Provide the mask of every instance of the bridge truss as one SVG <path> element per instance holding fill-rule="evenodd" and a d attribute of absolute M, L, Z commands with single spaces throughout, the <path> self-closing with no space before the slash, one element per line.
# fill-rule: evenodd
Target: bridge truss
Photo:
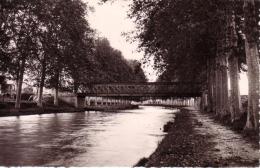
<path fill-rule="evenodd" d="M 201 96 L 201 84 L 197 83 L 179 82 L 164 82 L 150 82 L 148 83 L 103 83 L 89 84 L 85 86 L 85 90 L 83 94 L 86 96 L 90 96 L 111 97 L 197 97 Z"/>

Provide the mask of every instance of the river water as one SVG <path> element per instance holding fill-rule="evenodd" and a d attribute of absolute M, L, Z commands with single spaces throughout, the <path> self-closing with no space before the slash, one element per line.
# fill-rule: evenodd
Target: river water
<path fill-rule="evenodd" d="M 164 137 L 163 129 L 163 125 L 174 117 L 174 113 L 178 110 L 169 109 L 161 107 L 143 106 L 139 109 L 131 110 L 124 110 L 116 113 L 100 112 L 71 113 L 38 115 L 15 117 L 6 117 L 0 118 L 0 166 L 17 166 L 21 165 L 26 166 L 131 166 L 138 162 L 140 158 L 149 156 L 156 148 L 159 141 Z"/>

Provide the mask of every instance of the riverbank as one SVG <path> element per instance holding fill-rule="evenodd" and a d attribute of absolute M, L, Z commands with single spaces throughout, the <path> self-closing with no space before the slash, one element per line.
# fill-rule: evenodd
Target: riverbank
<path fill-rule="evenodd" d="M 216 122 L 206 114 L 202 114 L 201 112 L 184 109 L 182 109 L 181 112 L 177 113 L 173 123 L 168 126 L 168 133 L 159 145 L 155 152 L 147 159 L 141 159 L 137 166 L 187 166 L 259 166 L 259 147 L 258 142 L 247 141 L 243 136 Z"/>
<path fill-rule="evenodd" d="M 140 107 L 137 105 L 117 105 L 113 106 L 99 106 L 93 107 L 95 106 L 90 106 L 85 108 L 87 112 L 88 111 L 103 111 L 108 112 L 121 110 L 125 110 L 129 109 L 129 110 L 133 109 L 137 109 Z"/>
<path fill-rule="evenodd" d="M 16 109 L 1 109 L 0 112 L 0 117 L 15 116 L 33 115 L 47 114 L 58 113 L 67 113 L 82 112 L 86 111 L 86 110 L 82 108 L 78 108 L 64 107 L 66 108 L 58 107 L 43 107 L 45 108 L 34 107 L 34 108 Z"/>
<path fill-rule="evenodd" d="M 32 103 L 29 103 L 29 105 L 24 105 L 23 103 L 23 107 L 19 109 L 11 108 L 6 108 L 0 109 L 0 117 L 15 116 L 34 115 L 58 113 L 73 113 L 89 111 L 101 111 L 108 112 L 122 110 L 131 109 L 135 109 L 139 108 L 138 105 L 119 106 L 99 107 L 94 107 L 80 108 L 76 108 L 71 106 L 65 105 L 64 104 L 59 106 L 50 105 L 42 107 L 43 108 L 37 107 L 37 105 L 36 104 L 32 105 Z"/>

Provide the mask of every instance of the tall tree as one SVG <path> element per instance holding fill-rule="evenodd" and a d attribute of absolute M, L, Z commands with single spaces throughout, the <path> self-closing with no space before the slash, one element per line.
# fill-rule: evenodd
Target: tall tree
<path fill-rule="evenodd" d="M 85 18 L 86 14 L 86 4 L 79 0 L 74 1 L 70 0 L 62 1 L 63 0 L 58 0 L 52 4 L 51 17 L 51 23 L 48 29 L 51 34 L 51 40 L 49 47 L 51 47 L 51 60 L 48 80 L 49 82 L 49 86 L 55 88 L 54 100 L 54 104 L 58 105 L 58 91 L 61 86 L 61 79 L 63 75 L 69 73 L 74 81 L 75 90 L 77 90 L 78 81 L 78 69 L 83 68 L 80 66 L 86 66 L 86 62 L 87 58 L 91 52 L 93 44 L 92 40 L 93 32 Z"/>
<path fill-rule="evenodd" d="M 204 85 L 208 85 L 206 91 L 209 96 L 209 102 L 208 106 L 210 111 L 215 111 L 217 115 L 223 116 L 230 115 L 228 106 L 228 87 L 227 82 L 228 58 L 232 77 L 232 120 L 236 120 L 239 115 L 239 101 L 238 78 L 239 56 L 244 55 L 237 52 L 244 52 L 240 49 L 242 43 L 237 44 L 238 39 L 236 36 L 241 30 L 237 30 L 235 20 L 237 13 L 236 9 L 241 7 L 241 2 L 207 0 L 205 1 L 195 0 L 191 2 L 186 0 L 180 1 L 175 0 L 171 1 L 164 0 L 158 1 L 147 1 L 135 0 L 131 9 L 130 16 L 136 20 L 137 27 L 138 31 L 135 37 L 141 41 L 139 47 L 144 49 L 146 56 L 154 56 L 156 66 L 165 70 L 164 76 L 173 81 L 183 81 L 191 79 L 193 81 L 200 80 Z M 193 79 L 194 75 L 196 80 Z"/>
<path fill-rule="evenodd" d="M 249 85 L 248 102 L 248 109 L 247 122 L 245 128 L 245 129 L 249 129 L 258 130 L 259 128 L 259 93 L 260 95 L 259 88 L 259 54 L 257 44 L 258 31 L 257 26 L 257 12 L 256 14 L 257 9 L 255 6 L 257 1 L 253 0 L 244 0 L 244 7 L 245 29 L 245 44 L 246 58 L 248 69 L 248 81 Z"/>
<path fill-rule="evenodd" d="M 234 8 L 232 9 L 233 8 L 229 9 L 231 13 L 229 14 L 228 19 L 229 26 L 227 31 L 227 35 L 229 39 L 229 44 L 230 49 L 228 53 L 228 63 L 230 82 L 231 87 L 230 100 L 230 104 L 231 122 L 234 122 L 240 118 L 242 110 L 240 93 L 239 86 L 239 58 L 241 51 L 240 52 L 238 47 L 242 45 L 238 43 L 241 42 L 241 38 L 238 31 L 237 27 L 239 27 L 239 24 L 235 22 L 240 20 L 239 16 L 236 16 L 237 12 L 235 12 Z"/>
<path fill-rule="evenodd" d="M 31 1 L 27 2 L 23 1 L 18 2 L 16 1 L 7 1 L 6 6 L 2 6 L 1 10 L 5 12 L 4 20 L 2 20 L 2 25 L 7 28 L 5 30 L 6 35 L 9 39 L 7 45 L 4 45 L 5 49 L 2 48 L 8 58 L 4 58 L 4 61 L 8 60 L 8 68 L 7 68 L 9 72 L 17 82 L 17 90 L 16 97 L 15 108 L 20 108 L 21 93 L 22 89 L 23 80 L 25 69 L 27 65 L 28 60 L 33 58 L 35 56 L 37 48 L 35 37 L 37 33 L 37 27 L 39 26 L 34 16 L 35 16 L 32 10 L 35 6 L 35 3 L 30 3 Z"/>
<path fill-rule="evenodd" d="M 139 61 L 135 60 L 129 60 L 127 61 L 129 65 L 132 69 L 133 73 L 133 82 L 146 82 L 147 80 L 144 72 L 142 68 L 142 64 Z"/>
<path fill-rule="evenodd" d="M 46 86 L 46 79 L 47 81 L 47 85 L 56 89 L 55 100 L 55 104 L 58 105 L 58 90 L 61 84 L 60 80 L 64 74 L 68 74 L 74 77 L 77 77 L 77 66 L 82 66 L 81 62 L 86 62 L 88 56 L 93 47 L 93 31 L 89 26 L 85 17 L 87 13 L 85 4 L 80 0 L 45 0 L 23 1 L 14 0 L 12 1 L 1 1 L 0 6 L 0 10 L 1 14 L 0 19 L 1 23 L 0 32 L 0 57 L 1 61 L 0 66 L 0 70 L 8 73 L 17 81 L 16 108 L 20 108 L 20 100 L 24 73 L 28 73 L 28 75 L 33 76 L 32 80 L 36 80 L 36 84 L 39 88 L 38 105 L 42 107 L 42 103 L 43 87 Z"/>

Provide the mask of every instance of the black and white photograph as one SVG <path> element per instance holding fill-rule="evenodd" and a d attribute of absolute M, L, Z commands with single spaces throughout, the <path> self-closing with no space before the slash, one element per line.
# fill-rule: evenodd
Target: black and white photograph
<path fill-rule="evenodd" d="M 260 87 L 260 0 L 0 0 L 0 168 L 11 167 L 158 167 L 260 167 L 259 135 Z"/>

